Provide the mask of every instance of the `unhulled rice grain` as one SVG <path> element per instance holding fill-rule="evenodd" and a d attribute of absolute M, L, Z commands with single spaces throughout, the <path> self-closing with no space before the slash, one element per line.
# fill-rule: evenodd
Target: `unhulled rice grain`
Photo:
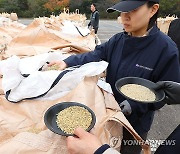
<path fill-rule="evenodd" d="M 123 86 L 120 89 L 121 92 L 126 96 L 130 98 L 138 101 L 147 102 L 155 101 L 156 97 L 156 95 L 148 88 L 144 86 L 136 84 L 127 84 Z"/>
<path fill-rule="evenodd" d="M 74 130 L 79 127 L 83 128 L 85 131 L 89 127 L 92 121 L 92 117 L 91 114 L 88 110 L 83 107 L 77 106 L 71 106 L 61 111 L 57 114 L 57 118 L 56 123 L 57 121 L 57 126 L 63 131 L 68 134 L 74 134 Z"/>
<path fill-rule="evenodd" d="M 48 65 L 47 70 L 59 70 L 59 65 L 57 64 L 53 64 L 55 65 L 49 66 Z"/>

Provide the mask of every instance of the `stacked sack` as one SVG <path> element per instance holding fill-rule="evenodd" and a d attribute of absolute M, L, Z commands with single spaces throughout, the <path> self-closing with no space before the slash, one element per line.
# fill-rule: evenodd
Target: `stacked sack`
<path fill-rule="evenodd" d="M 85 14 L 81 14 L 79 13 L 79 9 L 76 9 L 75 12 L 70 13 L 69 10 L 70 9 L 65 9 L 64 7 L 64 12 L 59 15 L 59 18 L 65 20 L 76 22 L 82 25 L 83 26 L 85 26 L 86 19 L 87 19 Z"/>
<path fill-rule="evenodd" d="M 18 17 L 17 19 L 17 14 L 15 13 L 7 14 L 9 13 L 1 13 L 0 16 L 0 44 L 1 60 L 2 58 L 2 54 L 4 54 L 5 50 L 7 50 L 8 43 L 9 44 L 12 40 L 12 39 L 18 35 L 26 26 L 22 24 L 17 21 Z"/>
<path fill-rule="evenodd" d="M 96 45 L 95 42 L 95 34 L 88 29 L 84 24 L 86 22 L 86 18 L 85 15 L 79 14 L 78 14 L 76 10 L 76 13 L 65 13 L 67 12 L 62 13 L 58 16 L 51 15 L 50 18 L 46 17 L 43 17 L 35 18 L 31 24 L 30 24 L 24 29 L 9 43 L 7 53 L 6 51 L 6 56 L 7 58 L 13 55 L 22 56 L 31 56 L 55 50 L 60 50 L 64 52 L 68 53 L 72 51 L 76 54 L 79 53 L 93 51 Z"/>
<path fill-rule="evenodd" d="M 157 25 L 161 31 L 165 33 L 166 35 L 168 32 L 169 26 L 171 22 L 172 21 L 178 18 L 174 16 L 168 16 L 164 18 L 158 18 L 157 21 Z"/>
<path fill-rule="evenodd" d="M 18 21 L 18 17 L 16 13 L 13 13 L 13 12 L 9 14 L 10 13 L 4 12 L 2 13 L 0 13 L 0 17 L 3 17 L 11 19 L 13 21 Z"/>

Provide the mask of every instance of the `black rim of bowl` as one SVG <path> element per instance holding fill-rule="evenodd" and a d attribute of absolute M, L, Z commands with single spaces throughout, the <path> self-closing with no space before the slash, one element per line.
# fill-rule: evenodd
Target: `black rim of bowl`
<path fill-rule="evenodd" d="M 56 121 L 57 113 L 58 113 L 64 109 L 69 107 L 72 106 L 78 106 L 83 107 L 88 110 L 91 113 L 92 119 L 91 125 L 85 130 L 89 132 L 94 126 L 96 122 L 96 117 L 94 112 L 87 106 L 83 104 L 75 102 L 62 102 L 57 104 L 56 104 L 48 108 L 44 115 L 44 122 L 48 129 L 57 134 L 64 136 L 74 136 L 74 134 L 68 134 L 66 133 L 58 127 Z M 48 119 L 50 115 L 51 114 L 52 114 L 50 120 L 51 121 L 50 123 Z M 67 106 L 62 109 L 59 107 L 63 106 L 63 105 Z M 57 108 L 58 108 L 55 113 L 51 113 Z"/>
<path fill-rule="evenodd" d="M 163 90 L 157 90 L 157 91 L 152 88 L 150 88 L 146 85 L 145 85 L 141 83 L 146 83 L 152 85 L 152 87 L 156 85 L 155 83 L 149 80 L 143 78 L 135 77 L 123 77 L 125 78 L 118 79 L 115 84 L 116 90 L 123 96 L 127 99 L 132 100 L 136 102 L 147 104 L 145 103 L 156 103 L 160 102 L 165 98 L 165 94 Z M 138 84 L 144 86 L 148 88 L 157 96 L 158 93 L 161 95 L 161 96 L 162 97 L 157 99 L 157 97 L 156 98 L 156 100 L 154 101 L 142 101 L 136 100 L 125 95 L 120 91 L 120 89 L 123 85 L 127 85 L 125 84 Z M 122 83 L 129 80 L 132 80 L 132 82 L 128 82 L 124 84 Z M 134 81 L 138 81 L 139 82 L 134 82 Z"/>

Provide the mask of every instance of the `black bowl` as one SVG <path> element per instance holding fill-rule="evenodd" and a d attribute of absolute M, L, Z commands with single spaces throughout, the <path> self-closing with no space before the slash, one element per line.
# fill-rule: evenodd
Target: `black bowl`
<path fill-rule="evenodd" d="M 49 130 L 50 129 L 53 132 L 60 135 L 65 136 L 73 136 L 73 134 L 68 134 L 63 131 L 58 127 L 56 122 L 57 116 L 58 113 L 64 109 L 67 108 L 71 106 L 78 106 L 83 107 L 88 110 L 91 114 L 92 116 L 92 120 L 91 124 L 86 131 L 90 131 L 94 126 L 96 122 L 96 117 L 93 111 L 88 107 L 86 105 L 75 102 L 64 102 L 56 104 L 55 105 L 50 107 L 46 112 L 44 116 L 44 120 L 45 124 Z"/>
<path fill-rule="evenodd" d="M 127 99 L 132 100 L 136 102 L 145 103 L 156 103 L 160 102 L 165 98 L 165 94 L 163 90 L 157 90 L 155 89 L 156 85 L 154 82 L 141 78 L 135 77 L 124 77 L 126 78 L 122 78 L 116 81 L 115 86 L 118 92 Z M 120 89 L 123 85 L 127 85 L 125 84 L 136 84 L 144 86 L 150 89 L 156 96 L 156 97 L 155 101 L 139 101 L 131 98 L 123 94 L 120 90 Z"/>

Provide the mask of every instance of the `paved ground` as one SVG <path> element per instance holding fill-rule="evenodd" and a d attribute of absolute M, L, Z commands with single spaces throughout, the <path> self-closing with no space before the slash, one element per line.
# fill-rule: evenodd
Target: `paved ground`
<path fill-rule="evenodd" d="M 100 23 L 100 27 L 98 32 L 98 36 L 100 39 L 102 43 L 106 41 L 115 34 L 116 34 L 122 31 L 123 29 L 122 25 L 120 25 L 117 21 L 111 20 L 107 21 L 109 20 L 101 20 Z"/>
<path fill-rule="evenodd" d="M 176 126 L 180 124 L 180 105 L 169 106 L 167 105 L 158 111 L 156 111 L 155 117 L 150 131 L 148 137 L 148 139 L 155 140 L 162 140 L 166 138 L 176 127 Z M 100 27 L 98 33 L 98 35 L 102 43 L 106 41 L 112 36 L 117 33 L 122 31 L 122 26 L 115 21 L 100 20 Z M 28 24 L 33 20 L 30 19 L 20 19 L 19 22 L 20 22 L 27 25 Z"/>

